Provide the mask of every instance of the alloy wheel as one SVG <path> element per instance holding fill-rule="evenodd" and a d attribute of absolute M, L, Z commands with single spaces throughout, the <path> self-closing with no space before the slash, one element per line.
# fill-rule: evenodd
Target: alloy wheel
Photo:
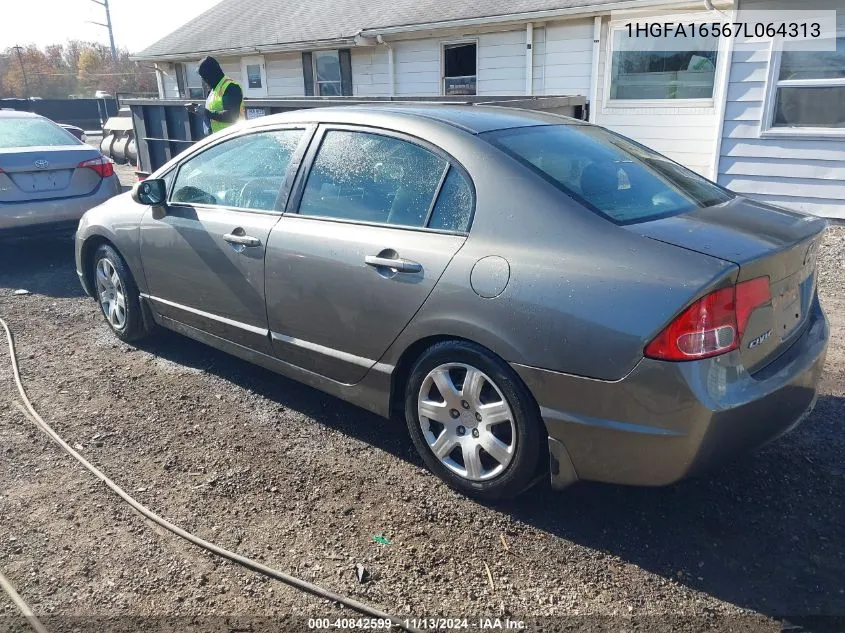
<path fill-rule="evenodd" d="M 110 325 L 115 329 L 122 330 L 126 324 L 127 314 L 125 290 L 112 262 L 107 258 L 103 258 L 98 261 L 96 268 L 96 280 L 97 292 L 103 312 Z"/>

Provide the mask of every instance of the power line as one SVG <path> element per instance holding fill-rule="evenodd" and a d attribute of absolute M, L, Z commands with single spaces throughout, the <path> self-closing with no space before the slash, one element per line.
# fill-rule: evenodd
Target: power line
<path fill-rule="evenodd" d="M 25 96 L 29 93 L 27 76 L 21 53 L 22 47 L 19 45 L 17 45 L 12 48 L 16 51 L 18 60 L 20 65 L 23 77 L 25 92 Z"/>
<path fill-rule="evenodd" d="M 108 73 L 89 73 L 84 71 L 80 73 L 67 72 L 57 73 L 29 73 L 33 76 L 64 76 L 75 77 L 82 76 L 87 77 L 110 76 L 131 76 L 149 74 L 154 75 L 155 71 L 124 72 Z"/>
<path fill-rule="evenodd" d="M 106 16 L 106 22 L 105 24 L 97 22 L 90 22 L 90 23 L 107 28 L 110 41 L 110 46 L 113 59 L 117 61 L 117 53 L 114 39 L 111 19 L 110 17 L 109 0 L 91 0 L 91 1 L 104 7 Z"/>

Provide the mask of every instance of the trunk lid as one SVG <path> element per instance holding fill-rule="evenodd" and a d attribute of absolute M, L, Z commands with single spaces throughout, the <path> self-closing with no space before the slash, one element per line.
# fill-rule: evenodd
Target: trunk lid
<path fill-rule="evenodd" d="M 101 178 L 93 169 L 76 167 L 82 162 L 100 157 L 100 151 L 84 144 L 64 147 L 51 146 L 45 147 L 9 148 L 0 151 L 0 203 L 22 202 L 82 196 L 90 194 L 100 185 Z"/>
<path fill-rule="evenodd" d="M 766 365 L 782 353 L 801 332 L 814 299 L 816 287 L 816 258 L 826 223 L 823 219 L 777 208 L 738 196 L 727 203 L 670 217 L 624 227 L 643 236 L 734 263 L 740 267 L 737 282 L 768 276 L 772 301 L 753 311 L 739 345 L 743 365 L 752 372 Z"/>

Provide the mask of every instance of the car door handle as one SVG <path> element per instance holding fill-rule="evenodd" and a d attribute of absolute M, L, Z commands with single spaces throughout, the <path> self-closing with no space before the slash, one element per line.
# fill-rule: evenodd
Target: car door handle
<path fill-rule="evenodd" d="M 227 243 L 249 247 L 256 247 L 261 245 L 261 241 L 257 238 L 245 235 L 228 234 L 224 234 L 223 238 Z"/>
<path fill-rule="evenodd" d="M 400 258 L 391 258 L 369 255 L 365 257 L 365 263 L 370 266 L 377 267 L 383 267 L 392 269 L 402 273 L 420 273 L 423 269 L 421 264 L 416 262 Z"/>

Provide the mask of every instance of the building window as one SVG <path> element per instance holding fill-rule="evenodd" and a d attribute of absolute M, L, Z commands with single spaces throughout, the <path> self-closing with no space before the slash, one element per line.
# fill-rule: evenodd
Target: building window
<path fill-rule="evenodd" d="M 241 58 L 241 79 L 240 84 L 245 97 L 259 98 L 267 96 L 268 92 L 265 65 L 263 56 L 250 56 Z"/>
<path fill-rule="evenodd" d="M 315 80 L 316 94 L 320 96 L 339 96 L 343 94 L 342 85 L 342 78 L 339 51 L 334 50 L 332 51 L 315 51 L 312 56 L 313 60 L 313 68 Z"/>
<path fill-rule="evenodd" d="M 182 80 L 178 81 L 180 94 L 189 99 L 204 99 L 206 95 L 203 85 L 203 81 L 199 74 L 198 63 L 183 63 L 178 66 L 177 78 Z"/>
<path fill-rule="evenodd" d="M 246 64 L 247 87 L 251 89 L 261 89 L 263 86 L 261 74 L 261 68 L 260 64 Z"/>
<path fill-rule="evenodd" d="M 684 50 L 674 51 L 661 50 L 655 40 L 643 37 L 630 37 L 627 29 L 615 27 L 612 31 L 612 61 L 610 67 L 609 100 L 663 100 L 712 99 L 714 90 L 719 38 L 714 36 L 703 37 L 697 36 L 683 39 Z"/>
<path fill-rule="evenodd" d="M 475 95 L 477 90 L 477 43 L 465 43 L 448 44 L 443 46 L 443 95 Z"/>
<path fill-rule="evenodd" d="M 774 86 L 771 96 L 771 127 L 775 129 L 806 128 L 845 129 L 845 42 L 845 36 L 841 35 L 837 38 L 835 51 L 805 51 L 789 50 L 788 45 L 780 52 L 779 63 L 773 69 Z"/>

